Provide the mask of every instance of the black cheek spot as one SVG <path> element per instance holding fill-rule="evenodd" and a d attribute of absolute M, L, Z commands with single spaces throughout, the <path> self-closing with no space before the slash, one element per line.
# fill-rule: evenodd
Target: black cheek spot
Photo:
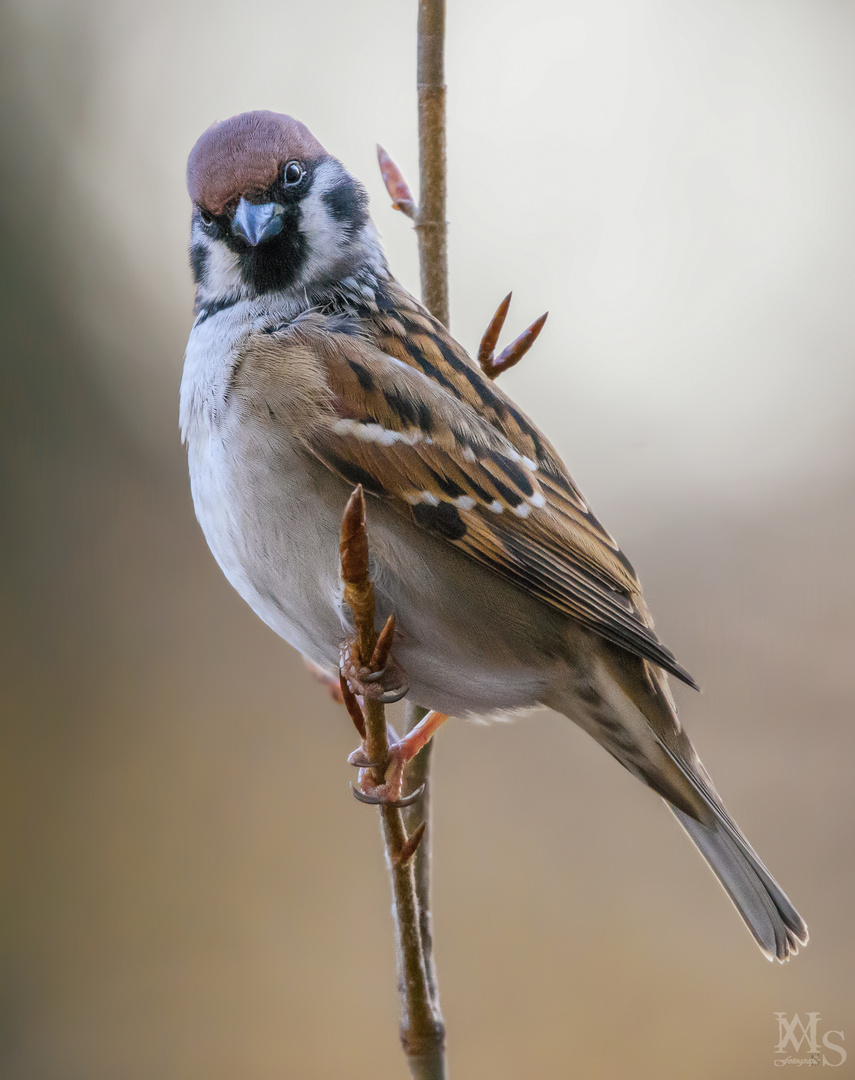
<path fill-rule="evenodd" d="M 191 268 L 195 284 L 198 285 L 203 282 L 208 259 L 208 250 L 203 244 L 192 244 L 190 251 L 190 260 Z"/>
<path fill-rule="evenodd" d="M 331 216 L 337 221 L 355 229 L 364 224 L 367 218 L 366 205 L 366 196 L 357 183 L 352 177 L 345 176 L 334 187 L 324 192 L 322 198 Z"/>
<path fill-rule="evenodd" d="M 425 528 L 438 533 L 450 540 L 458 540 L 465 536 L 467 529 L 457 509 L 449 503 L 441 502 L 436 507 L 423 503 L 413 506 L 412 510 L 413 516 L 417 524 Z"/>

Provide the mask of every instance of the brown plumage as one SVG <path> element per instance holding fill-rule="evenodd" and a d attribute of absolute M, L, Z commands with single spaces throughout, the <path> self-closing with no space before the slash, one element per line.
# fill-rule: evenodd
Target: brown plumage
<path fill-rule="evenodd" d="M 262 194 L 274 184 L 284 164 L 291 159 L 314 161 L 326 156 L 326 151 L 305 125 L 287 115 L 262 110 L 246 113 L 212 125 L 201 136 L 190 153 L 187 165 L 187 188 L 193 202 L 214 215 L 221 215 L 229 205 L 243 196 Z"/>
<path fill-rule="evenodd" d="M 346 627 L 337 554 L 342 512 L 352 489 L 361 483 L 367 495 L 378 619 L 397 618 L 390 669 L 406 669 L 413 701 L 454 716 L 545 704 L 570 717 L 632 773 L 661 795 L 699 848 L 768 956 L 784 960 L 808 939 L 806 925 L 727 813 L 678 718 L 666 672 L 696 685 L 657 636 L 634 569 L 593 513 L 548 440 L 437 321 L 391 276 L 368 214 L 365 191 L 301 126 L 288 117 L 256 112 L 208 130 L 191 153 L 187 183 L 200 211 L 194 215 L 191 254 L 197 279 L 197 319 L 190 337 L 182 386 L 182 428 L 189 445 L 194 504 L 212 550 L 235 587 L 273 629 L 316 663 L 334 669 Z"/>
<path fill-rule="evenodd" d="M 307 437 L 315 453 L 349 482 L 362 482 L 367 491 L 402 503 L 415 522 L 608 640 L 660 666 L 694 687 L 694 680 L 657 639 L 634 569 L 589 509 L 553 448 L 528 418 L 499 389 L 491 384 L 446 329 L 399 287 L 390 284 L 383 297 L 396 308 L 394 318 L 371 313 L 361 324 L 363 340 L 330 331 L 323 319 L 310 315 L 259 342 L 263 350 L 304 347 L 322 359 L 333 408 Z"/>

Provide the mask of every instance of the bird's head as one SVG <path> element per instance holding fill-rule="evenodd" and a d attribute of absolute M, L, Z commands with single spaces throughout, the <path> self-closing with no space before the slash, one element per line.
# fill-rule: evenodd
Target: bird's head
<path fill-rule="evenodd" d="M 342 280 L 363 262 L 383 262 L 369 217 L 365 189 L 323 147 L 304 125 L 288 115 L 255 110 L 210 126 L 191 150 L 187 167 L 187 187 L 193 203 L 191 234 L 191 262 L 201 303 L 233 297 L 253 297 L 270 292 L 313 289 Z"/>

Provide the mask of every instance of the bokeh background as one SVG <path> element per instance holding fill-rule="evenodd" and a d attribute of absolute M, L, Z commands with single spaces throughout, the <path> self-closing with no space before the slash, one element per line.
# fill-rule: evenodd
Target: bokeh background
<path fill-rule="evenodd" d="M 544 713 L 510 725 L 450 724 L 435 750 L 436 944 L 455 1077 L 763 1077 L 774 1075 L 775 1011 L 813 1013 L 851 1040 L 843 1074 L 855 1075 L 855 935 L 853 931 L 855 552 L 855 212 L 855 6 L 839 0 L 529 0 L 525 3 L 450 0 L 448 22 L 450 245 L 453 330 L 471 349 L 502 295 L 514 288 L 513 333 L 549 307 L 552 316 L 535 350 L 504 384 L 558 445 L 587 496 L 636 562 L 663 637 L 706 688 L 702 697 L 677 689 L 684 719 L 730 808 L 811 925 L 811 947 L 785 968 L 764 962 L 719 888 L 661 804 L 564 719 Z M 176 418 L 182 351 L 191 320 L 184 159 L 210 121 L 258 106 L 295 113 L 367 183 L 393 265 L 406 285 L 418 287 L 410 223 L 389 209 L 373 158 L 377 140 L 416 179 L 414 2 L 296 2 L 7 0 L 2 13 L 2 417 L 2 732 L 0 746 L 0 1074 L 9 1080 L 400 1077 L 389 900 L 375 816 L 349 796 L 351 725 L 221 578 L 194 520 Z"/>

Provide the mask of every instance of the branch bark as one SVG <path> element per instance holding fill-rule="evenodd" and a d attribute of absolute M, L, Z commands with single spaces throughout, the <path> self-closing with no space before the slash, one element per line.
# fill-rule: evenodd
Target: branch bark
<path fill-rule="evenodd" d="M 428 743 L 406 769 L 402 803 L 421 791 L 407 806 L 380 805 L 383 838 L 392 882 L 400 1014 L 400 1036 L 413 1080 L 446 1080 L 444 1021 L 441 1014 L 433 946 L 430 879 L 431 859 L 430 792 L 429 777 L 432 743 Z M 402 174 L 383 149 L 378 147 L 379 166 L 394 207 L 413 219 L 418 239 L 422 299 L 426 307 L 447 327 L 449 322 L 446 208 L 446 153 L 444 59 L 445 0 L 418 0 L 417 61 L 420 198 L 417 207 Z M 376 648 L 373 587 L 368 576 L 367 538 L 361 489 L 356 489 L 345 514 L 342 533 L 342 576 L 345 583 L 345 599 L 354 613 L 360 662 L 367 666 Z M 364 716 L 344 684 L 345 703 L 363 737 L 366 759 L 377 764 L 371 767 L 370 786 L 382 786 L 390 757 L 384 705 L 366 698 Z M 427 711 L 408 703 L 405 712 L 405 734 L 413 730 Z M 357 572 L 347 566 L 351 551 L 356 553 Z"/>
<path fill-rule="evenodd" d="M 449 326 L 449 307 L 446 204 L 446 91 L 444 73 L 445 0 L 419 0 L 417 68 L 420 181 L 420 197 L 415 219 L 419 250 L 422 299 L 426 306 L 445 326 Z"/>
<path fill-rule="evenodd" d="M 429 777 L 433 742 L 429 742 L 406 767 L 401 807 L 381 806 L 382 829 L 393 888 L 401 1038 L 413 1080 L 446 1080 L 444 1020 L 441 1013 L 433 945 L 431 893 L 431 795 Z M 418 242 L 423 303 L 447 327 L 449 322 L 446 204 L 446 155 L 444 57 L 445 0 L 418 0 L 418 99 L 420 186 L 418 206 L 399 168 L 382 147 L 377 146 L 379 167 L 394 208 L 414 220 Z M 482 339 L 478 360 L 483 372 L 492 380 L 519 361 L 536 339 L 547 316 L 542 316 L 496 358 L 495 350 L 511 300 L 510 294 L 501 304 Z M 367 760 L 383 763 L 374 769 L 371 780 L 375 786 L 383 783 L 389 754 L 383 705 L 366 701 L 364 742 Z M 366 665 L 375 647 L 372 592 L 370 634 L 366 629 L 364 645 L 360 645 L 360 660 Z M 412 731 L 428 711 L 407 702 L 404 735 Z M 350 710 L 358 729 L 363 718 Z M 364 571 L 367 579 L 367 540 Z"/>
<path fill-rule="evenodd" d="M 427 881 L 423 874 L 427 863 L 422 862 L 422 890 L 417 889 L 415 860 L 427 830 L 422 797 L 405 809 L 387 802 L 380 804 L 382 833 L 392 884 L 400 1015 L 400 1037 L 414 1080 L 445 1080 L 444 1027 L 438 1004 L 435 974 L 431 957 Z M 353 613 L 356 651 L 361 665 L 381 671 L 389 659 L 394 631 L 394 618 L 390 618 L 379 637 L 375 628 L 375 595 L 369 571 L 369 551 L 364 494 L 359 486 L 350 497 L 342 519 L 340 559 L 345 601 Z M 362 737 L 369 790 L 383 786 L 390 763 L 389 739 L 384 704 L 366 695 L 363 709 L 343 679 L 341 687 L 346 706 Z M 425 768 L 421 764 L 409 770 L 408 783 Z M 370 801 L 372 795 L 356 792 L 363 800 Z"/>
<path fill-rule="evenodd" d="M 446 206 L 447 184 L 446 135 L 446 90 L 444 76 L 445 0 L 419 0 L 417 28 L 417 67 L 420 186 L 418 207 L 414 219 L 418 243 L 422 302 L 447 328 L 449 324 L 449 295 Z M 417 821 L 425 822 L 425 833 L 413 860 L 413 867 L 423 959 L 432 1010 L 441 1028 L 441 1039 L 431 1056 L 420 1064 L 422 1072 L 411 1070 L 413 1076 L 425 1080 L 441 1080 L 445 1077 L 444 1022 L 441 1013 L 433 941 L 431 890 L 432 837 L 430 769 L 433 745 L 431 741 L 414 760 L 407 771 L 404 795 L 409 795 L 423 785 L 421 797 L 404 811 L 406 826 L 411 832 Z M 405 732 L 412 731 L 427 711 L 408 703 L 405 712 Z"/>

